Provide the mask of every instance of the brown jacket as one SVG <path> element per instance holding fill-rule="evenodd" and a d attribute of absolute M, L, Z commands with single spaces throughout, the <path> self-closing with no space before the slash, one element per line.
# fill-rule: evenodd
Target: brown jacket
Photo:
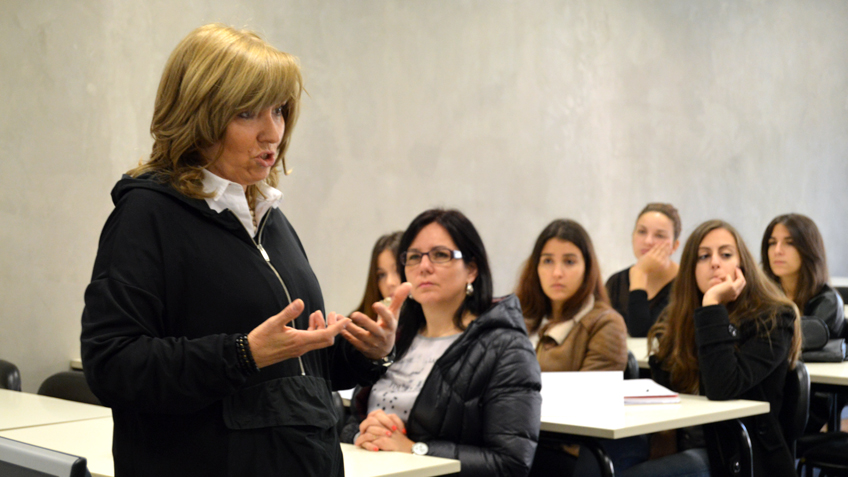
<path fill-rule="evenodd" d="M 626 325 L 620 314 L 605 304 L 595 303 L 591 310 L 576 323 L 561 343 L 557 346 L 557 341 L 548 336 L 542 336 L 536 349 L 537 356 L 542 372 L 559 371 L 601 371 L 624 370 L 627 362 Z"/>

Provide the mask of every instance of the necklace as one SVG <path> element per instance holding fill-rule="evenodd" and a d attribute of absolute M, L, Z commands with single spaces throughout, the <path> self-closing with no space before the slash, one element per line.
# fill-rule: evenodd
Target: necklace
<path fill-rule="evenodd" d="M 255 202 L 256 202 L 254 194 L 247 194 L 248 202 L 248 207 L 251 217 L 254 228 L 258 228 L 258 222 L 256 218 L 255 211 Z"/>
<path fill-rule="evenodd" d="M 255 216 L 255 212 L 253 208 L 250 208 L 249 211 L 251 216 L 252 222 L 254 227 L 257 228 L 258 226 L 257 220 Z"/>

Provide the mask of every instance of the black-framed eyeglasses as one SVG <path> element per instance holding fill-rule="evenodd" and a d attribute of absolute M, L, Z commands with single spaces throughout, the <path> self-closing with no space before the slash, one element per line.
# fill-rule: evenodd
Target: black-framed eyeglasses
<path fill-rule="evenodd" d="M 457 250 L 452 250 L 446 247 L 440 247 L 436 247 L 427 252 L 423 252 L 412 250 L 404 252 L 400 254 L 400 261 L 402 265 L 409 267 L 414 267 L 420 264 L 424 256 L 426 255 L 432 263 L 447 263 L 454 259 L 462 259 L 462 253 Z"/>

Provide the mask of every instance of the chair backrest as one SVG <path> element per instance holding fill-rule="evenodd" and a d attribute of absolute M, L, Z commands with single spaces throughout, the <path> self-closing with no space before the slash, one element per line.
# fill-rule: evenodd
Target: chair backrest
<path fill-rule="evenodd" d="M 0 388 L 17 391 L 21 391 L 21 378 L 19 370 L 15 364 L 4 360 L 0 360 Z"/>
<path fill-rule="evenodd" d="M 794 457 L 795 455 L 795 441 L 803 434 L 809 415 L 810 387 L 810 379 L 808 371 L 804 363 L 800 361 L 796 363 L 795 368 L 788 371 L 784 385 L 783 394 L 783 403 L 779 413 L 779 419 L 783 432 L 784 437 Z"/>
<path fill-rule="evenodd" d="M 7 477 L 80 477 L 90 476 L 86 467 L 86 459 L 68 454 L 1 437 L 0 438 L 0 475 Z"/>
<path fill-rule="evenodd" d="M 627 364 L 624 373 L 624 379 L 639 379 L 640 375 L 639 365 L 637 359 L 632 351 L 628 350 Z"/>
<path fill-rule="evenodd" d="M 55 374 L 47 378 L 41 385 L 38 390 L 38 394 L 53 397 L 89 404 L 102 405 L 100 401 L 89 388 L 84 375 L 82 371 L 64 371 Z"/>

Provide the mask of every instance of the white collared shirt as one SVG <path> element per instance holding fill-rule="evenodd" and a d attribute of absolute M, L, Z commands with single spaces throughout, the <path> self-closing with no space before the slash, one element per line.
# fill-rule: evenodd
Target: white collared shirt
<path fill-rule="evenodd" d="M 595 300 L 591 294 L 584 304 L 578 312 L 572 319 L 558 323 L 550 327 L 546 330 L 545 335 L 555 341 L 557 346 L 561 345 L 576 324 L 593 309 Z M 540 338 L 538 331 L 540 330 L 550 321 L 548 317 L 544 317 L 536 331 L 529 337 L 534 348 L 538 345 Z"/>
<path fill-rule="evenodd" d="M 218 212 L 222 212 L 229 209 L 234 213 L 251 237 L 255 236 L 257 231 L 253 223 L 244 189 L 242 185 L 222 178 L 207 170 L 203 170 L 203 191 L 212 195 L 205 199 L 210 208 Z M 277 189 L 270 186 L 263 182 L 257 184 L 259 193 L 256 199 L 256 208 L 255 212 L 257 223 L 260 223 L 265 214 L 272 208 L 277 207 L 283 198 L 283 193 Z"/>

